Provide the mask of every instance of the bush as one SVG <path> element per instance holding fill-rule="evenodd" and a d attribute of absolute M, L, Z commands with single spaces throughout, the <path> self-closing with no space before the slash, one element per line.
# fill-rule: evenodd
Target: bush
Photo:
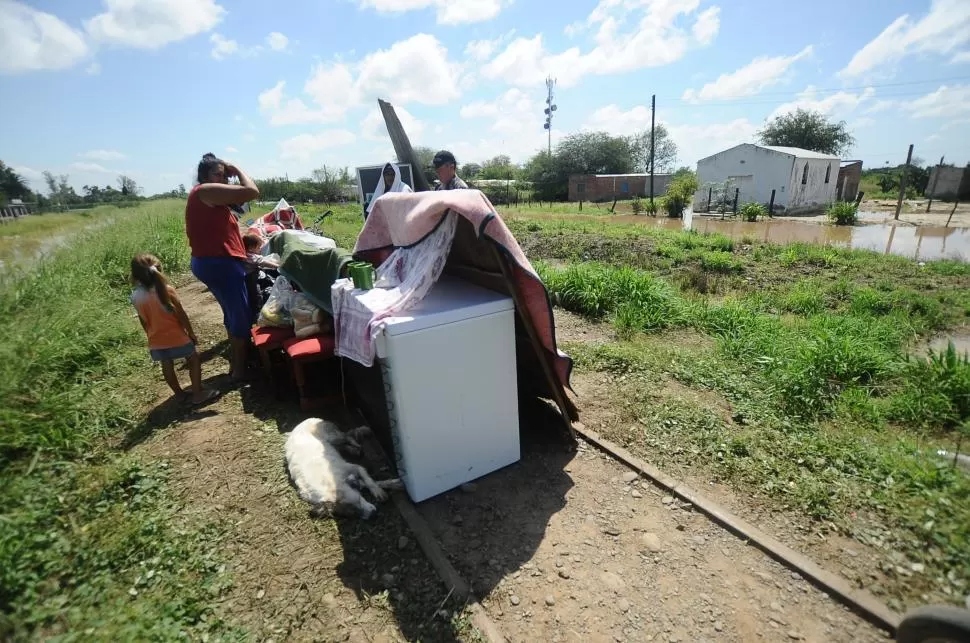
<path fill-rule="evenodd" d="M 693 197 L 698 187 L 698 183 L 696 177 L 693 173 L 689 174 L 685 173 L 673 180 L 668 186 L 665 198 L 663 200 L 663 207 L 669 218 L 681 218 L 686 207 L 693 201 Z"/>
<path fill-rule="evenodd" d="M 742 219 L 747 222 L 755 222 L 760 218 L 766 217 L 768 213 L 766 207 L 759 203 L 745 203 L 739 210 Z"/>
<path fill-rule="evenodd" d="M 850 202 L 837 202 L 830 205 L 826 211 L 826 215 L 831 222 L 836 225 L 854 225 L 858 222 L 857 208 L 855 204 Z"/>
<path fill-rule="evenodd" d="M 631 207 L 634 215 L 640 215 L 644 210 L 644 204 L 639 196 L 635 196 L 631 203 Z"/>

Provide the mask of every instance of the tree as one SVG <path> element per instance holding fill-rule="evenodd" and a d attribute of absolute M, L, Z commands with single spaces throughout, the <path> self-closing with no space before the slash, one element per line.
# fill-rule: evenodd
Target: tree
<path fill-rule="evenodd" d="M 623 174 L 633 172 L 634 165 L 633 156 L 629 140 L 624 137 L 615 137 L 603 132 L 580 132 L 566 137 L 558 144 L 551 156 L 545 151 L 538 153 L 527 163 L 523 173 L 526 179 L 532 182 L 537 198 L 544 200 L 565 200 L 567 196 L 569 176 L 573 174 Z"/>
<path fill-rule="evenodd" d="M 677 160 L 678 148 L 671 138 L 665 125 L 661 123 L 655 125 L 654 169 L 655 173 L 666 173 L 673 170 Z M 649 129 L 630 136 L 629 141 L 633 158 L 635 171 L 646 173 L 650 171 L 651 136 Z"/>
<path fill-rule="evenodd" d="M 482 165 L 472 162 L 463 165 L 458 174 L 465 179 L 476 179 L 482 171 Z"/>
<path fill-rule="evenodd" d="M 141 189 L 137 184 L 134 179 L 126 175 L 121 175 L 117 178 L 117 182 L 122 195 L 130 197 L 137 197 Z"/>
<path fill-rule="evenodd" d="M 176 194 L 179 198 L 186 198 L 187 192 L 184 184 L 179 184 Z"/>
<path fill-rule="evenodd" d="M 516 170 L 516 168 L 512 165 L 510 157 L 506 155 L 500 155 L 488 160 L 483 163 L 481 170 L 477 178 L 481 180 L 492 180 L 513 178 Z"/>
<path fill-rule="evenodd" d="M 796 147 L 827 154 L 837 155 L 848 153 L 856 141 L 849 132 L 845 121 L 831 122 L 820 112 L 798 108 L 793 112 L 779 116 L 767 123 L 758 133 L 758 140 L 764 145 L 771 145 Z"/>
<path fill-rule="evenodd" d="M 347 168 L 335 168 L 324 166 L 317 169 L 312 172 L 312 179 L 316 186 L 316 194 L 311 197 L 321 201 L 328 202 L 337 201 L 342 193 L 345 185 L 350 181 L 349 172 Z"/>
<path fill-rule="evenodd" d="M 415 147 L 412 149 L 417 167 L 411 169 L 414 173 L 423 172 L 428 184 L 433 187 L 434 183 L 437 179 L 437 175 L 432 167 L 432 161 L 437 151 L 429 147 Z"/>
<path fill-rule="evenodd" d="M 10 167 L 0 161 L 0 195 L 4 200 L 9 199 L 23 199 L 31 196 L 31 192 L 25 180 Z"/>

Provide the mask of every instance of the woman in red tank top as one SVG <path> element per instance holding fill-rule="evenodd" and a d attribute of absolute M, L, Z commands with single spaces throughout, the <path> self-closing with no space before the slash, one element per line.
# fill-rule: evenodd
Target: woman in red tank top
<path fill-rule="evenodd" d="M 254 321 L 248 298 L 244 264 L 247 258 L 238 220 L 229 206 L 242 204 L 257 198 L 259 194 L 257 186 L 242 170 L 207 153 L 199 164 L 197 176 L 198 184 L 189 193 L 186 204 L 185 217 L 186 232 L 191 250 L 191 268 L 194 275 L 208 287 L 220 305 L 231 346 L 231 378 L 238 380 L 244 379 L 251 327 Z M 228 184 L 228 179 L 234 176 L 239 178 L 239 185 Z"/>

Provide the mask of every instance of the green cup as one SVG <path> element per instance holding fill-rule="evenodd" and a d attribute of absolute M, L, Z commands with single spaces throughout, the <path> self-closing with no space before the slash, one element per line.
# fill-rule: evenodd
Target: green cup
<path fill-rule="evenodd" d="M 348 267 L 349 273 L 356 289 L 368 290 L 374 288 L 374 282 L 375 272 L 373 266 L 366 262 L 351 262 Z"/>

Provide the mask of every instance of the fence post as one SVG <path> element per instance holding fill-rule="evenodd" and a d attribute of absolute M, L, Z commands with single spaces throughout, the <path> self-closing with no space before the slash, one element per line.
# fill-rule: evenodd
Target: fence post
<path fill-rule="evenodd" d="M 914 145 L 910 144 L 904 169 L 902 176 L 900 178 L 900 184 L 899 193 L 894 219 L 898 220 L 902 204 L 904 198 L 906 181 L 909 175 L 909 171 Z"/>
<path fill-rule="evenodd" d="M 862 200 L 863 200 L 865 193 L 864 191 L 860 191 L 857 193 L 857 197 L 855 203 L 857 209 L 860 205 Z"/>
<path fill-rule="evenodd" d="M 929 213 L 932 203 L 933 199 L 933 195 L 935 194 L 945 156 L 941 156 L 940 161 L 936 169 L 933 185 L 931 189 L 927 204 L 926 213 Z"/>
<path fill-rule="evenodd" d="M 954 201 L 954 205 L 944 227 L 948 227 L 949 224 L 956 210 L 959 203 L 958 199 Z"/>
<path fill-rule="evenodd" d="M 710 213 L 711 209 L 712 193 L 712 186 L 709 186 L 709 191 L 707 205 L 707 213 Z"/>
<path fill-rule="evenodd" d="M 733 212 L 736 216 L 738 209 L 738 204 L 740 188 L 736 187 L 735 189 L 735 193 L 733 205 Z"/>
<path fill-rule="evenodd" d="M 769 202 L 768 209 L 768 213 L 769 217 L 773 217 L 773 207 L 776 193 L 776 189 L 772 189 Z"/>

